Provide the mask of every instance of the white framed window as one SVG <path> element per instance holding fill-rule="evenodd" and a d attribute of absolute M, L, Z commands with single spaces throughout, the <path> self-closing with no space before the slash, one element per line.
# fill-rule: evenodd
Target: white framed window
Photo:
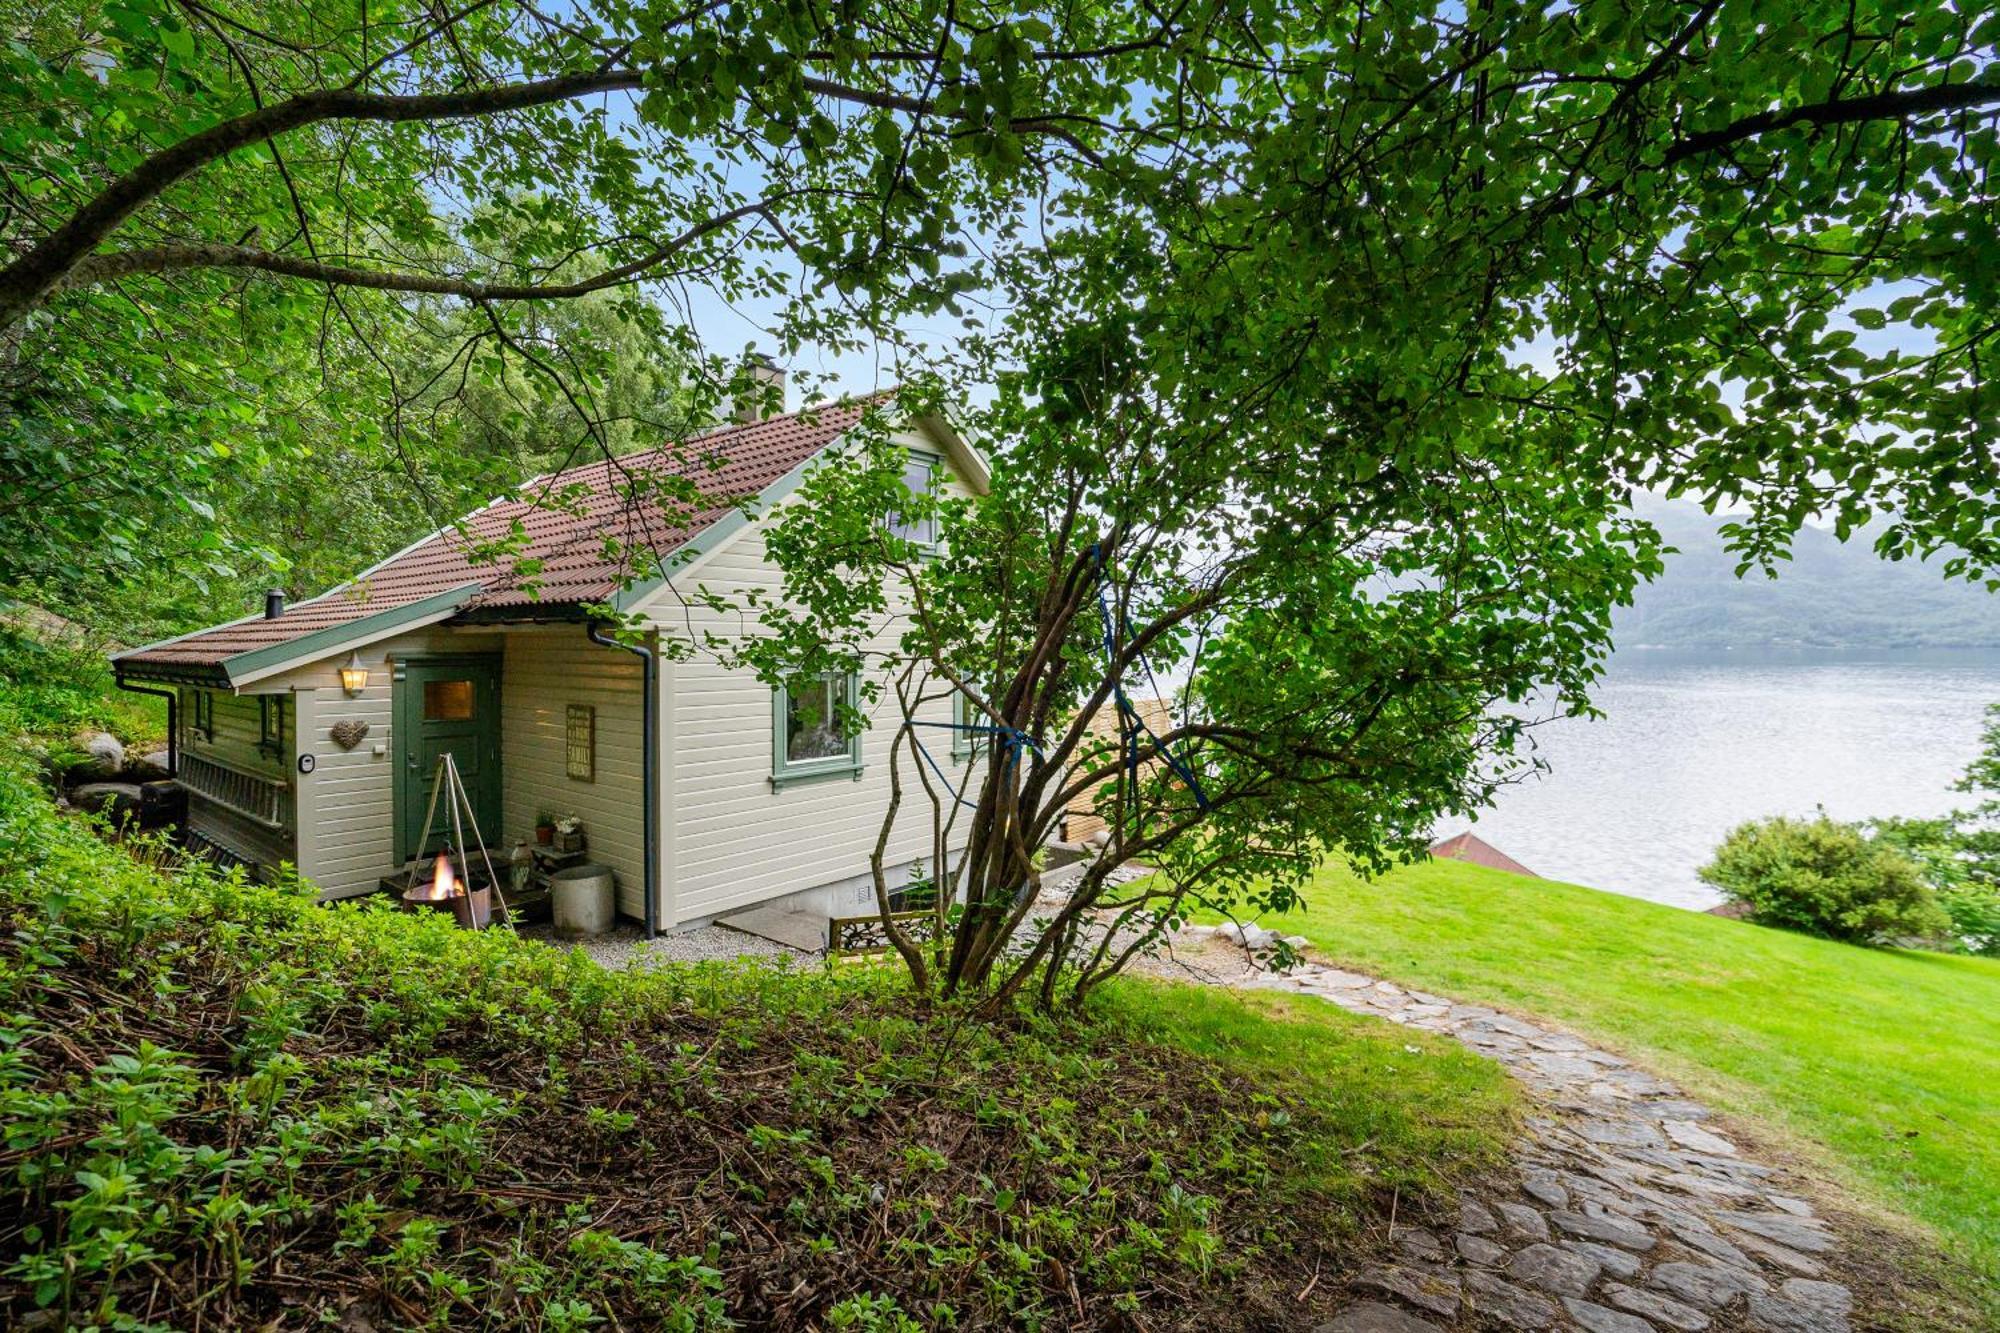
<path fill-rule="evenodd" d="M 910 450 L 903 470 L 903 486 L 912 495 L 929 496 L 934 493 L 940 461 L 937 456 L 916 450 Z M 938 527 L 936 514 L 928 514 L 918 519 L 896 512 L 891 514 L 888 525 L 891 534 L 927 548 L 935 548 L 938 540 Z"/>
<path fill-rule="evenodd" d="M 773 691 L 773 788 L 777 791 L 801 783 L 841 777 L 858 778 L 862 771 L 861 735 L 843 736 L 841 712 L 858 707 L 858 682 L 853 673 L 836 672 L 793 678 Z"/>

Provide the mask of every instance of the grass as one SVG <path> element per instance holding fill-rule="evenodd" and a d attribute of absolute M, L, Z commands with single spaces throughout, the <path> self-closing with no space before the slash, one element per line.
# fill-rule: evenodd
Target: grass
<path fill-rule="evenodd" d="M 2000 1279 L 2000 960 L 1843 945 L 1555 882 L 1522 878 L 1453 861 L 1406 867 L 1370 885 L 1339 865 L 1321 870 L 1301 910 L 1261 923 L 1306 936 L 1328 956 L 1401 982 L 1558 1020 L 1683 1081 L 1725 1109 L 1765 1121 L 1824 1159 L 1859 1193 L 1928 1223 L 1989 1282 Z"/>
<path fill-rule="evenodd" d="M 710 965 L 624 975 L 503 932 L 458 933 L 439 915 L 314 905 L 304 893 L 129 854 L 55 812 L 18 755 L 0 754 L 0 1302 L 0 1326 L 201 1327 L 768 1328 L 1307 1329 L 1330 1317 L 1340 1274 L 1382 1246 L 1385 1214 L 1499 1161 L 1512 1125 L 1512 1087 L 1496 1067 L 1456 1048 L 1305 1001 L 1121 981 L 1080 1021 L 977 1023 L 948 1006 L 916 1006 L 890 968 L 827 973 Z"/>

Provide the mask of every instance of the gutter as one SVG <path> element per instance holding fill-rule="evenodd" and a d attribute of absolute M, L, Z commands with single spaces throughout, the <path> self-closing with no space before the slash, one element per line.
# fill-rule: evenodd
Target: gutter
<path fill-rule="evenodd" d="M 155 696 L 165 699 L 167 704 L 167 726 L 168 778 L 178 778 L 178 735 L 177 718 L 178 692 L 167 688 L 134 684 L 127 680 L 122 673 L 114 673 L 115 685 L 122 691 Z"/>
<path fill-rule="evenodd" d="M 586 628 L 587 637 L 595 644 L 634 653 L 643 661 L 642 735 L 644 748 L 642 758 L 643 817 L 645 858 L 643 870 L 644 892 L 644 934 L 649 940 L 658 934 L 658 886 L 659 848 L 657 699 L 659 666 L 656 651 L 646 646 L 622 642 L 604 634 L 601 622 L 591 621 Z"/>

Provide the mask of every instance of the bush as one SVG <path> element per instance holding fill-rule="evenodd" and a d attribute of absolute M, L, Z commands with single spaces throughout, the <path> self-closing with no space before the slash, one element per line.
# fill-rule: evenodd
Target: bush
<path fill-rule="evenodd" d="M 1746 823 L 1731 831 L 1700 873 L 1701 878 L 1747 909 L 1750 921 L 1853 943 L 1871 943 L 1936 938 L 1951 934 L 1952 925 L 1915 861 L 1887 843 L 1869 839 L 1859 828 L 1821 816 L 1810 821 L 1781 817 Z"/>
<path fill-rule="evenodd" d="M 1963 812 L 1937 819 L 1891 818 L 1873 821 L 1867 826 L 1873 838 L 1902 852 L 1916 862 L 1952 924 L 1952 933 L 1967 952 L 2000 958 L 2000 845 L 2000 836 L 1980 824 L 1976 813 Z"/>

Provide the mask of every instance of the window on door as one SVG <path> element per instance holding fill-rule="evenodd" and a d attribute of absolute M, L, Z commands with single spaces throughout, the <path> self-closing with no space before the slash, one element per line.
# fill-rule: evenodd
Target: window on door
<path fill-rule="evenodd" d="M 471 680 L 448 679 L 444 680 L 426 680 L 423 685 L 423 716 L 425 721 L 461 721 L 472 720 L 475 714 L 475 695 L 474 684 Z"/>

